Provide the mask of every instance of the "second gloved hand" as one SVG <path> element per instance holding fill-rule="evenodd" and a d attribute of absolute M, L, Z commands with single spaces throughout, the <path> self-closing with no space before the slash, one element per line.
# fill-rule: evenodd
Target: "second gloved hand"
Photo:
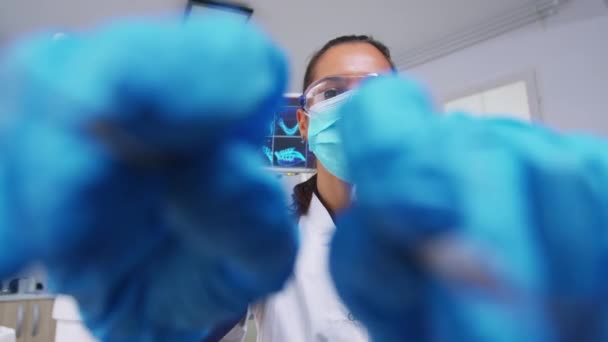
<path fill-rule="evenodd" d="M 331 270 L 338 292 L 357 318 L 366 325 L 375 341 L 605 341 L 608 337 L 608 272 L 608 143 L 592 137 L 558 134 L 542 127 L 505 119 L 477 119 L 461 114 L 436 116 L 428 94 L 414 82 L 397 78 L 386 78 L 369 82 L 342 108 L 344 115 L 342 133 L 351 178 L 356 185 L 357 199 L 353 207 L 339 219 L 331 250 Z"/>
<path fill-rule="evenodd" d="M 70 37 L 55 42 L 43 37 L 20 44 L 5 58 L 0 70 L 2 82 L 0 152 L 0 278 L 38 259 L 48 268 L 53 290 L 76 297 L 86 324 L 102 341 L 198 341 L 217 323 L 244 313 L 248 304 L 280 288 L 291 272 L 297 249 L 297 237 L 281 191 L 272 176 L 262 169 L 255 152 L 269 118 L 280 102 L 286 83 L 286 67 L 283 55 L 268 38 L 251 25 L 226 18 L 207 17 L 183 23 L 152 22 L 148 21 L 117 23 L 84 37 Z"/>

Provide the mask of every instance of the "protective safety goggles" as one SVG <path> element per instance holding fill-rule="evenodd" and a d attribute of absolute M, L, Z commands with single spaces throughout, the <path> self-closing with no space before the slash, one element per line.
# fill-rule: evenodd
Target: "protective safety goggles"
<path fill-rule="evenodd" d="M 336 97 L 358 87 L 362 81 L 379 76 L 378 72 L 369 74 L 357 75 L 340 75 L 325 77 L 311 84 L 300 97 L 300 105 L 306 114 L 310 116 L 314 113 L 311 108 L 318 104 Z"/>

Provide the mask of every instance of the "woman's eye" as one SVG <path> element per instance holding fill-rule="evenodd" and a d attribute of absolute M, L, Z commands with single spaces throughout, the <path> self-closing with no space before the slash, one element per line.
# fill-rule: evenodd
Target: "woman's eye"
<path fill-rule="evenodd" d="M 339 95 L 339 91 L 336 89 L 328 89 L 323 92 L 323 99 L 326 100 L 334 97 L 338 95 Z"/>

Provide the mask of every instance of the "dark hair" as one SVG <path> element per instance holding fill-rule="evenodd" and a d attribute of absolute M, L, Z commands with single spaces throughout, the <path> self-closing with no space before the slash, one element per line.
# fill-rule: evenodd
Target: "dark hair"
<path fill-rule="evenodd" d="M 292 204 L 293 212 L 296 217 L 300 217 L 307 214 L 309 209 L 313 194 L 314 194 L 317 186 L 317 175 L 315 174 L 310 178 L 306 181 L 299 184 L 294 187 L 292 197 L 293 202 Z"/>
<path fill-rule="evenodd" d="M 365 43 L 373 46 L 380 51 L 389 63 L 392 71 L 397 70 L 393 61 L 392 62 L 390 51 L 387 46 L 371 37 L 366 35 L 348 35 L 335 38 L 327 42 L 322 48 L 312 55 L 305 72 L 303 84 L 303 91 L 313 82 L 313 77 L 314 71 L 319 60 L 329 49 L 336 46 L 349 43 Z M 317 175 L 315 175 L 308 180 L 295 186 L 292 194 L 294 214 L 298 217 L 307 214 L 310 206 L 311 200 L 317 186 Z"/>
<path fill-rule="evenodd" d="M 327 42 L 323 47 L 313 54 L 306 69 L 303 84 L 303 92 L 313 81 L 313 74 L 320 58 L 331 48 L 340 45 L 350 43 L 365 43 L 374 46 L 386 59 L 390 63 L 391 70 L 396 71 L 396 67 L 391 57 L 389 48 L 381 42 L 370 36 L 364 35 L 347 35 L 335 38 Z"/>

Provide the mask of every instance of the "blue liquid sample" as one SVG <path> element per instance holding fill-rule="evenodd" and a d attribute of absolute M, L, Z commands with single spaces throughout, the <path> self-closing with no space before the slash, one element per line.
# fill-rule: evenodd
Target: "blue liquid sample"
<path fill-rule="evenodd" d="M 277 163 L 281 166 L 294 166 L 306 162 L 305 156 L 300 152 L 295 149 L 295 147 L 288 148 L 274 153 L 277 158 Z"/>
<path fill-rule="evenodd" d="M 284 131 L 286 135 L 292 136 L 296 134 L 298 130 L 298 124 L 296 123 L 294 127 L 291 128 L 286 125 L 283 118 L 280 118 L 277 123 L 280 128 Z"/>

